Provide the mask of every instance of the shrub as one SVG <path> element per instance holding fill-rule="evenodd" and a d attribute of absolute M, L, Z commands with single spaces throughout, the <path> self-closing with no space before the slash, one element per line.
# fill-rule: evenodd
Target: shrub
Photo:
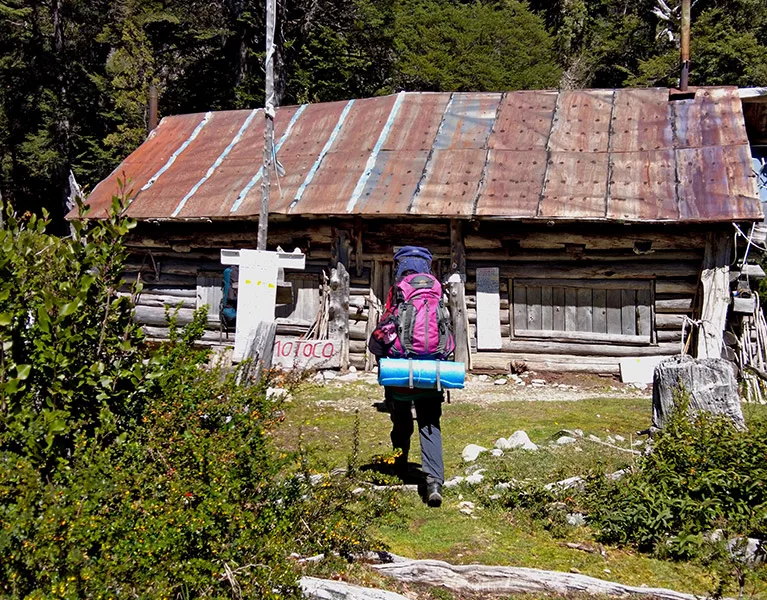
<path fill-rule="evenodd" d="M 281 420 L 281 399 L 266 397 L 267 381 L 251 386 L 239 385 L 240 372 L 208 366 L 209 354 L 194 347 L 207 319 L 205 309 L 197 312 L 192 323 L 180 331 L 171 316 L 171 342 L 151 353 L 141 345 L 141 332 L 133 323 L 130 299 L 116 296 L 125 252 L 122 238 L 132 225 L 118 216 L 118 203 L 110 219 L 97 223 L 77 222 L 74 235 L 64 240 L 45 235 L 43 220 L 9 218 L 0 233 L 0 340 L 2 344 L 0 375 L 0 594 L 10 598 L 143 596 L 288 598 L 300 596 L 289 553 L 367 550 L 375 545 L 366 532 L 370 519 L 391 509 L 385 503 L 370 511 L 353 478 L 328 479 L 324 486 L 312 486 L 296 465 L 296 457 L 283 454 L 271 442 L 271 433 Z"/>
<path fill-rule="evenodd" d="M 671 420 L 656 438 L 652 452 L 640 459 L 634 472 L 617 482 L 610 482 L 601 477 L 592 479 L 584 497 L 592 523 L 599 527 L 601 539 L 606 542 L 635 545 L 641 549 L 679 558 L 698 556 L 705 541 L 704 534 L 718 528 L 724 529 L 733 535 L 764 537 L 767 532 L 767 427 L 762 420 L 752 421 L 748 432 L 737 431 L 728 419 L 701 412 L 691 419 L 687 417 L 687 399 L 681 393 Z"/>

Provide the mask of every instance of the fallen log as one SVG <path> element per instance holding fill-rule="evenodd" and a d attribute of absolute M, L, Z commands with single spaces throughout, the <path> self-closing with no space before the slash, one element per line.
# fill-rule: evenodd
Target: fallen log
<path fill-rule="evenodd" d="M 700 596 L 678 592 L 669 589 L 629 586 L 584 575 L 520 567 L 473 565 L 454 565 L 438 560 L 410 560 L 392 555 L 393 562 L 371 566 L 380 573 L 403 583 L 417 583 L 445 587 L 454 592 L 482 594 L 503 594 L 540 592 L 565 594 L 582 593 L 621 597 L 634 596 L 655 598 L 665 600 L 699 600 Z"/>
<path fill-rule="evenodd" d="M 372 588 L 366 588 L 341 581 L 321 579 L 310 577 L 302 577 L 298 582 L 305 597 L 311 600 L 409 600 L 404 596 L 393 592 Z"/>

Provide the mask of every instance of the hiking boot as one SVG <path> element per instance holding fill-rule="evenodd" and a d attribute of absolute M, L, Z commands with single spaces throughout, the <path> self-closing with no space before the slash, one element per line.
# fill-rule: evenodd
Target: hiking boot
<path fill-rule="evenodd" d="M 428 506 L 433 507 L 437 507 L 441 506 L 442 502 L 442 497 L 441 493 L 442 489 L 442 484 L 434 482 L 427 484 L 426 497 Z"/>

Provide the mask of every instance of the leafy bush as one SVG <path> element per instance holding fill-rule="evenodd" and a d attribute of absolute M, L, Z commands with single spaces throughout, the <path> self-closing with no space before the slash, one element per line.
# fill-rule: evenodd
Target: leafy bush
<path fill-rule="evenodd" d="M 376 545 L 366 532 L 371 519 L 391 511 L 388 501 L 370 504 L 353 477 L 328 478 L 323 485 L 313 486 L 293 458 L 273 446 L 270 435 L 281 419 L 281 399 L 266 396 L 267 381 L 255 386 L 239 385 L 240 371 L 208 366 L 208 353 L 193 346 L 205 326 L 206 310 L 198 310 L 192 323 L 179 331 L 171 318 L 171 342 L 151 353 L 141 345 L 141 331 L 133 324 L 131 300 L 117 295 L 125 250 L 121 240 L 132 224 L 118 217 L 117 203 L 112 218 L 98 223 L 76 222 L 73 236 L 62 240 L 45 234 L 43 220 L 9 218 L 1 231 L 0 284 L 0 394 L 0 595 L 15 598 L 144 596 L 289 598 L 299 596 L 290 553 L 345 552 L 370 549 Z"/>
<path fill-rule="evenodd" d="M 767 425 L 761 420 L 752 421 L 748 432 L 737 431 L 728 419 L 700 412 L 692 420 L 687 417 L 687 401 L 681 394 L 672 418 L 656 439 L 651 453 L 641 458 L 633 472 L 617 482 L 610 482 L 601 477 L 593 478 L 584 496 L 591 522 L 600 528 L 600 538 L 606 542 L 635 545 L 641 549 L 679 558 L 689 558 L 699 555 L 705 540 L 704 534 L 722 528 L 730 534 L 764 538 L 767 533 Z"/>

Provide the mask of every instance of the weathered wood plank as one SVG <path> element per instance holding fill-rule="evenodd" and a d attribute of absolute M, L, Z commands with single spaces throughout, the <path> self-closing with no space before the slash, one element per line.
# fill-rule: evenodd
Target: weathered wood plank
<path fill-rule="evenodd" d="M 644 290 L 637 290 L 636 295 L 637 335 L 645 337 L 649 340 L 652 333 L 652 325 L 651 318 L 652 312 L 651 308 L 652 300 L 652 294 L 650 289 Z"/>
<path fill-rule="evenodd" d="M 552 290 L 552 286 L 541 286 L 541 328 L 544 330 L 549 330 L 553 329 L 553 319 Z"/>
<path fill-rule="evenodd" d="M 686 297 L 688 298 L 670 299 L 657 299 L 655 303 L 655 310 L 659 313 L 691 313 L 693 309 L 692 305 L 693 297 Z"/>
<path fill-rule="evenodd" d="M 339 262 L 337 266 L 331 272 L 329 284 L 330 289 L 329 298 L 330 305 L 329 310 L 328 338 L 341 341 L 341 369 L 347 369 L 349 364 L 349 338 L 348 334 L 349 328 L 349 275 L 343 263 Z"/>
<path fill-rule="evenodd" d="M 655 314 L 655 324 L 657 330 L 668 330 L 673 329 L 681 331 L 685 319 L 685 315 L 677 314 L 662 314 Z"/>
<path fill-rule="evenodd" d="M 593 357 L 572 355 L 550 354 L 540 354 L 493 352 L 478 352 L 473 355 L 474 370 L 499 370 L 508 372 L 510 363 L 515 362 L 525 362 L 529 368 L 538 371 L 579 372 L 619 374 L 619 357 Z"/>
<path fill-rule="evenodd" d="M 540 330 L 542 321 L 541 316 L 541 286 L 529 286 L 527 289 L 527 318 L 528 322 L 527 327 L 528 330 Z"/>
<path fill-rule="evenodd" d="M 697 289 L 697 282 L 681 280 L 670 280 L 658 279 L 655 284 L 656 290 L 656 294 L 685 294 L 694 295 Z"/>
<path fill-rule="evenodd" d="M 501 342 L 500 319 L 499 270 L 496 266 L 495 268 L 477 269 L 477 348 L 484 350 L 500 349 Z"/>
<path fill-rule="evenodd" d="M 622 334 L 621 301 L 622 295 L 620 290 L 606 290 L 606 313 L 607 333 L 614 334 Z"/>
<path fill-rule="evenodd" d="M 629 279 L 607 280 L 581 279 L 559 279 L 557 278 L 551 279 L 546 278 L 545 284 L 557 287 L 582 289 L 581 288 L 608 290 L 609 289 L 649 289 L 650 285 L 650 281 L 646 279 Z M 524 285 L 539 286 L 545 282 L 541 278 L 514 278 L 514 285 Z"/>
<path fill-rule="evenodd" d="M 649 261 L 645 263 L 633 262 L 618 264 L 610 261 L 600 262 L 579 261 L 576 263 L 550 262 L 536 263 L 500 264 L 501 276 L 509 278 L 564 279 L 588 279 L 621 280 L 652 279 L 659 277 L 677 278 L 697 276 L 701 264 L 693 261 L 667 262 Z M 475 268 L 483 266 L 499 266 L 497 262 L 485 265 L 480 263 L 469 261 L 467 268 L 467 277 L 472 278 L 475 274 Z"/>
<path fill-rule="evenodd" d="M 552 329 L 560 331 L 565 330 L 565 292 L 563 287 L 554 287 L 552 290 Z"/>
<path fill-rule="evenodd" d="M 635 335 L 637 328 L 636 299 L 636 290 L 621 290 L 621 303 L 622 301 L 621 311 L 622 333 L 625 335 Z"/>
<path fill-rule="evenodd" d="M 471 365 L 471 357 L 469 333 L 469 323 L 465 287 L 467 281 L 466 272 L 466 256 L 463 225 L 459 220 L 453 219 L 450 223 L 450 273 L 453 280 L 448 287 L 448 302 L 451 315 L 456 346 L 455 355 L 455 361 L 464 363 L 468 369 Z"/>
<path fill-rule="evenodd" d="M 618 341 L 611 343 L 603 341 L 578 342 L 570 340 L 535 340 L 518 338 L 513 340 L 505 340 L 502 346 L 502 351 L 536 354 L 558 353 L 582 356 L 654 356 L 678 353 L 679 345 L 672 340 L 662 343 L 651 345 L 637 341 L 633 343 L 622 343 Z M 621 339 L 625 336 L 614 336 Z"/>
<path fill-rule="evenodd" d="M 577 306 L 576 317 L 577 321 L 576 330 L 579 332 L 591 332 L 593 325 L 593 303 L 592 290 L 588 288 L 581 288 L 577 290 Z"/>
<path fill-rule="evenodd" d="M 593 310 L 592 331 L 596 333 L 607 333 L 606 310 L 606 290 L 602 289 L 593 289 Z"/>
<path fill-rule="evenodd" d="M 518 285 L 513 288 L 514 303 L 513 310 L 513 320 L 515 330 L 527 330 L 527 288 Z"/>
<path fill-rule="evenodd" d="M 565 324 L 564 331 L 577 331 L 577 288 L 564 288 L 565 306 Z"/>
<path fill-rule="evenodd" d="M 729 278 L 729 267 L 732 243 L 729 233 L 719 232 L 707 234 L 705 252 L 701 275 L 703 307 L 701 313 L 701 320 L 703 324 L 699 331 L 696 358 L 721 358 L 723 343 L 723 334 L 730 297 Z"/>
<path fill-rule="evenodd" d="M 545 330 L 531 331 L 527 331 L 517 332 L 517 338 L 523 339 L 528 338 L 554 339 L 587 342 L 594 342 L 598 341 L 606 343 L 642 345 L 647 345 L 649 342 L 649 334 L 647 337 L 635 335 L 613 334 L 589 332 L 585 331 L 565 331 Z"/>

